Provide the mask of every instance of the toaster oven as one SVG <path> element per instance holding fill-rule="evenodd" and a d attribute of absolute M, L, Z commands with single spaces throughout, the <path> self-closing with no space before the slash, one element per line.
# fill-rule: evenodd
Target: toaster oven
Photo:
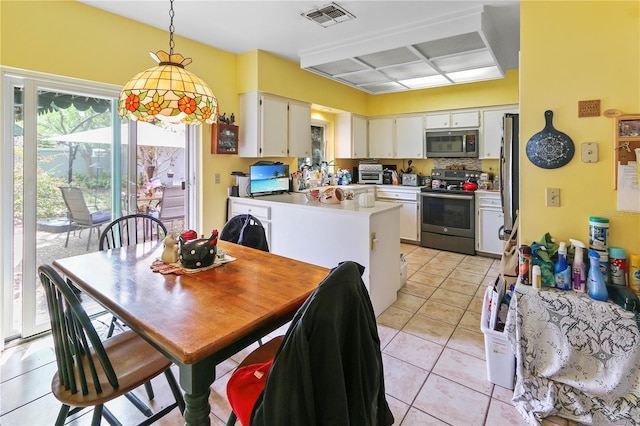
<path fill-rule="evenodd" d="M 363 184 L 383 184 L 383 165 L 378 163 L 360 163 L 358 171 L 359 175 L 358 177 L 359 179 L 358 183 Z"/>

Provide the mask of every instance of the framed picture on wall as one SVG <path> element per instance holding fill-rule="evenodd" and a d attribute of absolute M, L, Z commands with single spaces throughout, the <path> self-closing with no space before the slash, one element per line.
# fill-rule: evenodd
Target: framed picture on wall
<path fill-rule="evenodd" d="M 222 123 L 214 123 L 212 127 L 212 133 L 211 154 L 238 154 L 238 126 Z"/>

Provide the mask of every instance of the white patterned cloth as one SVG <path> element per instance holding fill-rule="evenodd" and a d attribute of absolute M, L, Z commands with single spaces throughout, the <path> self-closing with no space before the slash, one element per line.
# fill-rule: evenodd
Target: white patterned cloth
<path fill-rule="evenodd" d="M 537 290 L 530 286 L 517 284 L 509 309 L 505 330 L 513 351 L 516 355 L 516 380 L 512 402 L 529 423 L 538 424 L 542 418 L 555 415 L 586 424 L 601 425 L 640 425 L 640 335 L 634 314 L 625 310 L 611 302 L 595 301 L 585 294 L 548 288 Z"/>

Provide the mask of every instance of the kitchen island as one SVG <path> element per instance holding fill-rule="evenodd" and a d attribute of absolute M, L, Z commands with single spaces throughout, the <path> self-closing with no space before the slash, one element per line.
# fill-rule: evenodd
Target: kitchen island
<path fill-rule="evenodd" d="M 376 316 L 380 314 L 396 300 L 400 282 L 400 205 L 396 203 L 376 201 L 374 206 L 370 208 L 361 207 L 356 200 L 335 204 L 327 204 L 316 201 L 307 201 L 305 193 L 289 193 L 252 198 L 230 197 L 230 216 L 249 213 L 258 218 L 264 225 L 268 235 L 270 251 L 279 255 L 329 268 L 337 266 L 339 262 L 350 260 L 360 263 L 366 268 L 363 276 L 363 280 L 369 292 Z"/>

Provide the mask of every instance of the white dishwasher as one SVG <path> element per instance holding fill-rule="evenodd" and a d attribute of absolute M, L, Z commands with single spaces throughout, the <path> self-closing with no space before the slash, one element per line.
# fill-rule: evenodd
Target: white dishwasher
<path fill-rule="evenodd" d="M 376 198 L 381 201 L 401 203 L 400 218 L 400 234 L 401 240 L 414 243 L 420 243 L 421 228 L 420 230 L 419 198 L 420 188 L 411 186 L 385 185 L 376 185 Z"/>

